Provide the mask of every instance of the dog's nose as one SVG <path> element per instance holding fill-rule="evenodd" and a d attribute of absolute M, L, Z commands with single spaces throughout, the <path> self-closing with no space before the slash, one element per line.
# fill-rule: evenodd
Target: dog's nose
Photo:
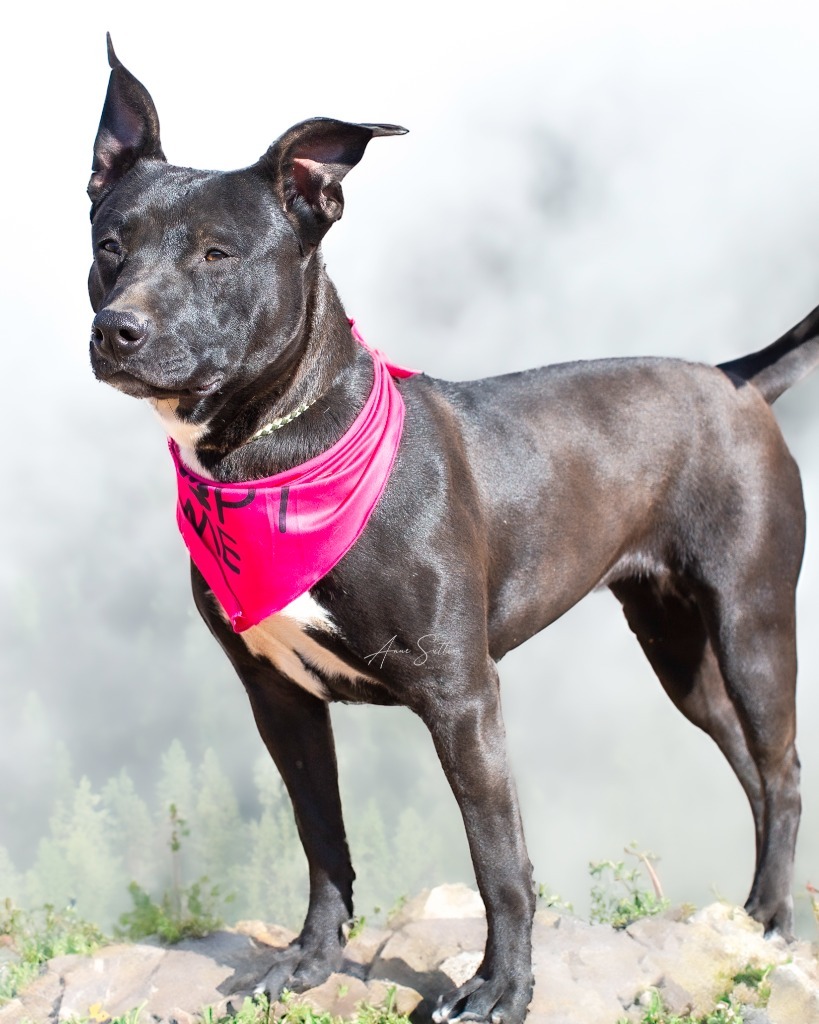
<path fill-rule="evenodd" d="M 132 312 L 107 308 L 100 311 L 95 317 L 92 324 L 92 341 L 95 346 L 109 355 L 120 358 L 133 353 L 145 342 L 148 332 L 148 322 L 137 318 Z"/>

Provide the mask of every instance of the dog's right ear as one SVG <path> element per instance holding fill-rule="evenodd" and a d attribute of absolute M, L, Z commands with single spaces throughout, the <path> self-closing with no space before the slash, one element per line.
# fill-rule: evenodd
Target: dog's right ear
<path fill-rule="evenodd" d="M 150 95 L 143 85 L 121 64 L 114 51 L 110 36 L 107 34 L 108 59 L 111 70 L 106 98 L 94 147 L 92 172 L 87 191 L 95 207 L 117 182 L 142 158 L 165 160 L 161 145 L 157 112 Z"/>

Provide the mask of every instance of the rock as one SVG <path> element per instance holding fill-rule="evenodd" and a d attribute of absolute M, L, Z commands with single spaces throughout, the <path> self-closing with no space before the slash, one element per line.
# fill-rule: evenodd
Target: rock
<path fill-rule="evenodd" d="M 270 967 L 273 951 L 267 946 L 260 946 L 247 935 L 219 931 L 204 939 L 187 941 L 171 948 L 142 944 L 109 946 L 89 957 L 71 956 L 56 958 L 47 964 L 42 975 L 28 987 L 21 1001 L 23 1008 L 19 1015 L 4 1007 L 1 1024 L 14 1024 L 25 1019 L 36 1022 L 57 1019 L 88 1018 L 91 1006 L 112 1017 L 127 1013 L 142 1005 L 145 1013 L 163 1021 L 177 1020 L 181 1024 L 189 1024 L 184 1015 L 197 1015 L 204 1006 L 223 1002 L 227 994 L 239 988 L 249 991 Z"/>
<path fill-rule="evenodd" d="M 3 1024 L 19 1024 L 29 1016 L 29 1014 L 20 998 L 14 998 L 0 1008 L 0 1021 Z"/>
<path fill-rule="evenodd" d="M 201 1024 L 201 1017 L 177 1008 L 169 1010 L 168 1017 L 169 1024 Z"/>
<path fill-rule="evenodd" d="M 475 975 L 483 959 L 483 951 L 468 952 L 464 951 L 447 958 L 439 965 L 439 969 L 451 980 L 453 987 L 458 988 Z"/>
<path fill-rule="evenodd" d="M 731 978 L 747 966 L 777 965 L 769 976 L 771 995 L 768 1009 L 753 1006 L 758 996 L 752 984 L 737 984 L 734 995 L 748 1008 L 743 1010 L 745 1024 L 819 1024 L 819 959 L 809 944 L 764 940 L 758 925 L 737 909 L 716 903 L 687 920 L 673 913 L 642 920 L 621 931 L 590 924 L 553 910 L 538 915 L 533 931 L 535 986 L 527 1024 L 612 1024 L 619 1020 L 641 1021 L 654 987 L 674 1014 L 700 1016 L 714 1010 L 714 999 L 731 987 Z M 167 948 L 149 944 L 110 946 L 89 957 L 67 956 L 51 961 L 23 995 L 0 1009 L 0 1024 L 54 1024 L 71 1016 L 87 1018 L 91 1008 L 115 1017 L 144 1005 L 142 1020 L 154 1024 L 197 1024 L 203 1008 L 210 1005 L 216 1018 L 238 1009 L 294 933 L 258 922 L 245 922 L 235 928 Z M 441 887 L 411 903 L 403 925 L 384 930 L 366 928 L 349 944 L 341 970 L 321 985 L 297 998 L 317 1011 L 344 1017 L 353 1016 L 360 1001 L 383 1007 L 391 998 L 396 1011 L 413 1014 L 414 1024 L 426 1024 L 439 997 L 471 978 L 482 960 L 487 925 L 477 900 L 457 887 Z M 465 916 L 452 916 L 459 905 Z M 278 1003 L 273 1016 L 285 1009 Z"/>
<path fill-rule="evenodd" d="M 89 958 L 72 958 L 75 962 L 68 967 L 62 967 L 54 960 L 49 966 L 49 972 L 58 978 L 61 984 L 61 998 L 59 1004 L 59 1019 L 87 1018 L 92 1005 L 112 1017 L 126 1013 L 149 1000 L 155 975 L 166 954 L 164 949 L 144 945 L 130 946 L 122 944 L 106 948 Z M 166 1007 L 179 1005 L 180 999 L 172 999 Z"/>
<path fill-rule="evenodd" d="M 535 972 L 535 988 L 527 1020 L 529 1024 L 612 1024 L 623 1016 L 621 1007 L 616 1000 L 612 1000 L 591 989 L 584 989 L 575 979 L 568 964 L 561 959 L 552 957 L 540 961 Z"/>
<path fill-rule="evenodd" d="M 297 933 L 289 929 L 276 925 L 271 925 L 258 920 L 247 920 L 239 922 L 229 930 L 238 934 L 245 935 L 257 942 L 278 948 L 283 948 L 287 946 L 297 937 Z"/>
<path fill-rule="evenodd" d="M 767 1008 L 768 1016 L 778 1024 L 819 1024 L 819 986 L 816 982 L 816 976 L 812 980 L 805 971 L 795 964 L 787 964 L 777 967 L 770 975 L 771 994 Z"/>
<path fill-rule="evenodd" d="M 238 992 L 250 993 L 262 977 L 269 971 L 275 957 L 277 949 L 241 933 L 219 931 L 200 939 L 187 940 L 165 951 L 169 954 L 184 952 L 211 959 L 222 965 L 228 975 L 219 985 L 219 990 L 228 994 Z M 171 955 L 171 965 L 175 962 Z"/>
<path fill-rule="evenodd" d="M 414 921 L 429 920 L 452 919 L 485 918 L 485 909 L 479 894 L 465 885 L 459 883 L 438 886 L 430 890 L 425 890 L 405 904 L 389 921 L 390 927 L 396 929 Z"/>
<path fill-rule="evenodd" d="M 642 964 L 646 973 L 669 979 L 686 994 L 677 994 L 691 1005 L 694 1016 L 704 1015 L 713 1009 L 716 1000 L 730 985 L 730 979 L 747 965 L 758 966 L 784 962 L 790 954 L 787 946 L 782 939 L 764 940 L 760 926 L 741 910 L 718 903 L 697 912 L 688 922 L 661 918 L 647 918 L 636 922 L 627 929 L 629 935 L 646 949 Z"/>
<path fill-rule="evenodd" d="M 385 1006 L 390 1005 L 399 1013 L 409 1015 L 415 1012 L 422 1002 L 423 998 L 420 993 L 409 987 L 398 985 L 393 985 L 377 980 L 367 982 L 368 1001 L 372 1006 Z"/>
<path fill-rule="evenodd" d="M 536 984 L 529 1020 L 565 1024 L 611 1024 L 623 1016 L 623 1009 L 632 1003 L 634 992 L 647 986 L 639 963 L 645 951 L 626 934 L 601 925 L 591 925 L 563 915 L 551 928 L 537 923 L 533 931 L 533 950 Z"/>
<path fill-rule="evenodd" d="M 482 954 L 486 936 L 486 921 L 474 919 L 459 920 L 449 919 L 436 921 L 424 920 L 411 922 L 393 934 L 380 951 L 369 973 L 369 978 L 396 982 L 420 992 L 425 998 L 436 1000 L 441 993 L 453 989 L 452 981 L 440 968 L 444 961 L 461 953 Z"/>
<path fill-rule="evenodd" d="M 542 925 L 545 927 L 554 927 L 563 915 L 563 912 L 549 907 L 540 907 L 535 911 L 534 918 L 534 923 Z"/>
<path fill-rule="evenodd" d="M 389 930 L 364 927 L 362 931 L 347 943 L 344 953 L 344 959 L 343 968 L 345 972 L 365 980 L 368 974 L 370 966 L 392 934 Z"/>
<path fill-rule="evenodd" d="M 694 998 L 689 991 L 672 978 L 664 976 L 656 986 L 665 1007 L 673 1013 L 679 1016 L 688 1015 L 693 1011 Z"/>
<path fill-rule="evenodd" d="M 350 1017 L 354 1016 L 357 1005 L 368 998 L 368 987 L 363 981 L 345 974 L 335 973 L 321 985 L 295 998 L 294 1002 L 312 1007 L 316 1011 L 329 1013 L 335 1016 Z"/>
<path fill-rule="evenodd" d="M 724 934 L 743 931 L 763 937 L 763 926 L 748 915 L 743 909 L 721 901 L 717 901 L 695 912 L 690 918 L 690 922 L 706 924 L 715 930 Z"/>
<path fill-rule="evenodd" d="M 375 1006 L 386 1006 L 389 1002 L 397 1012 L 408 1014 L 413 1012 L 422 1001 L 422 997 L 418 992 L 402 986 L 390 985 L 380 981 L 372 981 L 366 984 L 359 979 L 352 978 L 348 975 L 338 973 L 332 975 L 324 984 L 294 999 L 296 1003 L 309 1006 L 317 1011 L 347 1018 L 354 1017 L 359 1004 L 366 1003 Z"/>

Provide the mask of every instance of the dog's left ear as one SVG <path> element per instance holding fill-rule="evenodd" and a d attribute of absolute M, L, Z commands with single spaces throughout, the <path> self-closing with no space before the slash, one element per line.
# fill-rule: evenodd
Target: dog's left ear
<path fill-rule="evenodd" d="M 124 67 L 115 54 L 109 33 L 107 39 L 109 65 L 112 69 L 99 127 L 94 146 L 92 172 L 87 191 L 95 206 L 120 179 L 142 158 L 165 160 L 160 140 L 158 115 L 151 96 L 142 84 Z"/>
<path fill-rule="evenodd" d="M 343 215 L 344 199 L 340 183 L 350 169 L 359 162 L 369 141 L 375 137 L 407 134 L 407 128 L 388 124 L 354 124 L 327 118 L 313 118 L 288 129 L 270 148 L 256 166 L 271 177 L 281 204 L 307 248 L 316 247 L 331 225 Z"/>

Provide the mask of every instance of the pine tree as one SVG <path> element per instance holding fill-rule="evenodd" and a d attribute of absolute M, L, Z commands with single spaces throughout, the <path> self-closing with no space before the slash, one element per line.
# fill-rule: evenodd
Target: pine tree
<path fill-rule="evenodd" d="M 194 821 L 196 801 L 192 766 L 179 740 L 174 740 L 163 757 L 161 775 L 157 788 L 157 806 L 155 818 L 161 848 L 166 851 L 172 842 L 178 844 L 173 857 L 164 856 L 164 868 L 160 859 L 160 886 L 178 888 L 179 876 L 192 874 L 189 865 L 190 855 L 189 844 L 183 842 L 195 825 Z M 171 823 L 171 810 L 173 806 L 175 823 Z"/>
<path fill-rule="evenodd" d="M 203 874 L 223 888 L 245 848 L 246 825 L 241 821 L 238 804 L 230 781 L 222 770 L 217 755 L 212 749 L 208 749 L 197 774 L 198 790 L 195 813 L 196 828 L 190 836 L 196 875 Z"/>
<path fill-rule="evenodd" d="M 393 869 L 391 873 L 392 896 L 390 906 L 401 895 L 414 894 L 425 888 L 434 886 L 442 881 L 440 866 L 440 851 L 433 832 L 432 836 L 415 807 L 407 807 L 400 814 L 392 845 L 394 853 L 392 860 Z"/>
<path fill-rule="evenodd" d="M 108 815 L 109 842 L 114 855 L 121 859 L 124 872 L 129 881 L 138 881 L 141 886 L 153 886 L 157 883 L 158 867 L 157 859 L 159 840 L 157 829 L 144 800 L 137 794 L 134 784 L 127 771 L 123 768 L 118 775 L 107 782 L 102 792 L 102 801 Z"/>
<path fill-rule="evenodd" d="M 161 762 L 161 774 L 157 789 L 158 817 L 163 823 L 167 816 L 169 805 L 175 804 L 180 814 L 188 820 L 195 809 L 194 780 L 193 769 L 180 740 L 174 739 Z"/>
<path fill-rule="evenodd" d="M 0 904 L 8 898 L 18 906 L 23 898 L 23 880 L 17 871 L 5 847 L 0 846 Z"/>
<path fill-rule="evenodd" d="M 82 777 L 69 806 L 59 803 L 51 821 L 51 836 L 41 841 L 35 865 L 27 877 L 30 905 L 51 903 L 58 907 L 73 903 L 82 917 L 109 928 L 122 903 L 126 880 L 121 861 L 111 850 L 108 814 L 99 795 L 93 793 L 89 779 Z"/>
<path fill-rule="evenodd" d="M 297 833 L 291 805 L 282 782 L 268 758 L 261 758 L 256 767 L 255 779 L 262 812 L 259 819 L 250 823 L 246 859 L 235 870 L 237 897 L 236 916 L 262 917 L 296 929 L 303 919 L 307 903 L 307 877 L 306 862 Z"/>
<path fill-rule="evenodd" d="M 374 799 L 369 799 L 362 814 L 357 815 L 351 830 L 351 849 L 358 880 L 356 884 L 356 905 L 359 913 L 370 914 L 375 906 L 390 906 L 396 898 L 396 887 L 393 879 L 392 862 L 393 858 L 382 813 Z"/>

